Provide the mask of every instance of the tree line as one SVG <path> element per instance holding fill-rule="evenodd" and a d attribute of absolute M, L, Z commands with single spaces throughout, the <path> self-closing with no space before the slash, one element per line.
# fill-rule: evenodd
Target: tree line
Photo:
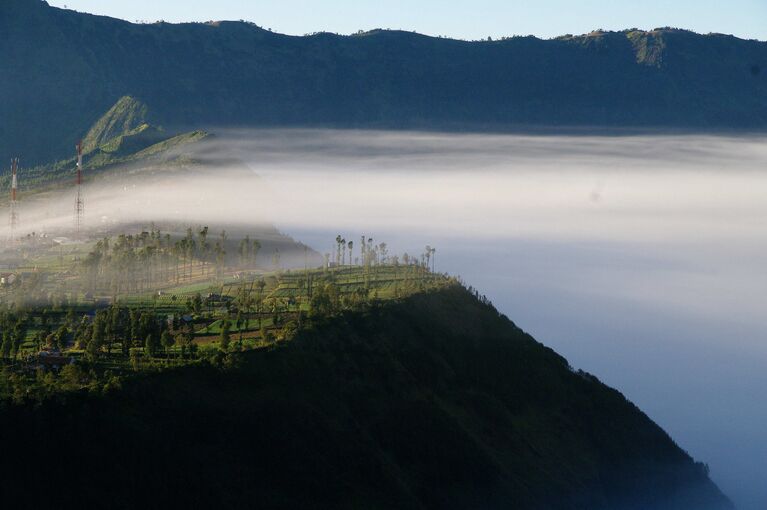
<path fill-rule="evenodd" d="M 107 292 L 114 296 L 134 292 L 141 292 L 155 288 L 161 284 L 177 284 L 197 278 L 223 277 L 227 270 L 230 259 L 227 254 L 228 234 L 224 229 L 216 238 L 210 238 L 208 226 L 195 231 L 190 227 L 183 238 L 175 239 L 168 233 L 163 234 L 158 228 L 135 235 L 122 234 L 113 239 L 105 238 L 98 241 L 93 249 L 82 262 L 83 277 L 89 290 Z M 239 242 L 237 263 L 243 268 L 255 268 L 261 243 L 247 236 Z"/>

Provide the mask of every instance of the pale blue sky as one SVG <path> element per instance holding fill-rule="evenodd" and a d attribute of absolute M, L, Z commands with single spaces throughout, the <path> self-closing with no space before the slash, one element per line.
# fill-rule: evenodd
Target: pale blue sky
<path fill-rule="evenodd" d="M 674 26 L 704 33 L 719 32 L 767 41 L 767 0 L 537 0 L 524 2 L 512 0 L 328 0 L 323 2 L 302 0 L 49 0 L 49 4 L 99 14 L 103 14 L 130 20 L 202 21 L 228 19 L 244 19 L 278 32 L 297 35 L 317 31 L 327 31 L 348 34 L 360 29 L 385 28 L 412 30 L 427 34 L 469 39 L 532 34 L 541 37 L 550 37 L 567 33 L 580 34 L 599 28 L 616 30 L 635 27 L 645 29 L 663 26 Z"/>

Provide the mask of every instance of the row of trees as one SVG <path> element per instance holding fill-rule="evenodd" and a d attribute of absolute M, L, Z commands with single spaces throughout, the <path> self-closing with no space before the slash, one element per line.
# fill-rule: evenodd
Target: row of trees
<path fill-rule="evenodd" d="M 129 356 L 135 348 L 143 349 L 147 356 L 156 356 L 162 352 L 167 353 L 174 345 L 180 344 L 183 356 L 194 351 L 194 331 L 192 325 L 183 323 L 179 317 L 173 316 L 172 321 L 163 321 L 152 311 L 134 309 L 117 305 L 113 305 L 108 308 L 97 311 L 93 319 L 84 316 L 70 334 L 76 347 L 84 350 L 90 358 L 97 358 L 105 353 L 112 353 L 115 345 L 119 345 L 122 356 Z"/>
<path fill-rule="evenodd" d="M 358 265 L 368 268 L 375 265 L 384 265 L 388 264 L 399 265 L 399 256 L 389 257 L 388 247 L 385 242 L 375 244 L 373 238 L 367 238 L 363 235 L 360 240 L 360 251 L 358 257 L 354 258 L 354 241 L 348 241 L 339 234 L 336 238 L 335 263 L 337 267 Z M 420 257 L 420 265 L 434 272 L 436 248 L 427 245 Z M 409 256 L 406 252 L 403 257 L 404 264 L 417 263 L 419 259 Z M 329 265 L 330 255 L 326 254 L 325 258 L 327 267 Z M 347 251 L 348 253 L 348 265 L 347 262 Z"/>
<path fill-rule="evenodd" d="M 223 231 L 212 249 L 207 226 L 195 233 L 189 228 L 185 237 L 174 242 L 169 235 L 156 230 L 99 241 L 84 264 L 96 273 L 95 278 L 107 272 L 120 273 L 112 279 L 115 294 L 128 290 L 141 290 L 142 278 L 135 277 L 143 271 L 147 288 L 158 282 L 190 277 L 194 263 L 198 274 L 209 275 L 209 265 L 215 265 L 206 253 L 214 253 L 217 257 L 226 256 L 222 248 L 228 236 Z M 60 309 L 69 309 L 67 320 L 53 328 L 45 310 L 39 317 L 40 325 L 34 338 L 38 348 L 47 346 L 63 350 L 73 344 L 93 358 L 105 353 L 112 353 L 116 344 L 126 356 L 135 348 L 143 348 L 151 357 L 178 344 L 185 350 L 192 348 L 194 334 L 191 325 L 169 325 L 149 311 L 139 311 L 116 305 L 96 312 L 93 318 L 74 319 L 72 309 L 62 303 L 69 300 L 62 293 L 63 299 Z M 306 290 L 305 303 L 309 304 L 313 315 L 331 314 L 342 308 L 367 301 L 371 293 L 370 278 L 388 277 L 382 266 L 407 266 L 404 281 L 394 281 L 395 296 L 407 291 L 406 287 L 421 280 L 426 271 L 434 271 L 436 249 L 428 245 L 419 257 L 389 255 L 387 244 L 362 236 L 359 245 L 359 257 L 355 258 L 354 243 L 338 235 L 336 256 L 340 266 L 359 264 L 361 256 L 363 267 L 376 271 L 365 271 L 364 281 L 357 287 L 342 293 L 333 278 L 345 274 L 333 271 L 320 275 L 306 273 L 303 280 L 297 279 L 298 287 Z M 285 313 L 290 313 L 293 298 L 264 298 L 266 283 L 263 279 L 242 280 L 234 297 L 217 304 L 226 307 L 223 343 L 228 343 L 228 330 L 233 323 L 241 333 L 249 328 L 254 313 L 258 320 L 258 328 L 262 329 L 262 318 L 271 314 L 275 327 Z M 18 356 L 30 322 L 21 314 L 15 314 L 7 310 L 0 318 L 0 355 L 11 359 Z M 243 265 L 254 263 L 261 245 L 258 241 L 245 237 L 239 244 L 239 262 Z M 198 294 L 187 299 L 187 310 L 192 314 L 200 314 L 206 306 L 211 313 L 216 297 L 204 299 Z M 135 280 L 134 287 L 121 283 L 120 278 Z"/>
<path fill-rule="evenodd" d="M 0 353 L 3 358 L 17 360 L 28 331 L 32 327 L 36 329 L 34 340 L 36 349 L 48 348 L 62 351 L 73 346 L 84 351 L 89 358 L 93 359 L 114 351 L 115 346 L 120 346 L 119 352 L 128 357 L 132 349 L 141 348 L 148 356 L 155 356 L 177 344 L 181 346 L 183 354 L 193 351 L 194 332 L 191 325 L 184 324 L 176 315 L 172 321 L 163 321 L 152 311 L 135 309 L 117 305 L 97 311 L 93 317 L 86 315 L 79 317 L 71 308 L 62 320 L 60 314 L 53 314 L 45 309 L 33 317 L 7 310 L 0 313 L 0 334 L 2 338 Z"/>
<path fill-rule="evenodd" d="M 136 235 L 121 235 L 114 239 L 106 238 L 99 241 L 82 263 L 85 278 L 89 289 L 93 291 L 108 291 L 115 296 L 128 292 L 139 292 L 155 288 L 158 284 L 177 283 L 190 280 L 196 276 L 206 278 L 214 274 L 220 278 L 226 272 L 228 260 L 226 251 L 228 236 L 224 229 L 215 240 L 211 240 L 207 225 L 196 232 L 189 227 L 184 237 L 177 239 L 156 229 Z M 261 243 L 247 236 L 239 243 L 238 262 L 243 267 L 255 267 Z"/>
<path fill-rule="evenodd" d="M 9 310 L 4 310 L 0 316 L 0 331 L 2 335 L 2 341 L 0 344 L 0 357 L 8 359 L 16 359 L 20 354 L 22 345 L 27 335 L 28 325 L 28 319 L 24 315 L 14 313 Z"/>

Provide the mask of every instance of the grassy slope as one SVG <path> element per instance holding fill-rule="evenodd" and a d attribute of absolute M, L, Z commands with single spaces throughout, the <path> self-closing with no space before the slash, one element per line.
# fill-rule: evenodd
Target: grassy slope
<path fill-rule="evenodd" d="M 211 137 L 206 131 L 196 130 L 183 133 L 167 132 L 162 128 L 148 123 L 152 118 L 148 106 L 134 97 L 124 95 L 95 122 L 82 140 L 85 181 L 96 175 L 102 175 L 112 170 L 125 171 L 142 167 L 153 169 L 170 169 L 194 163 L 194 151 L 199 148 L 198 142 Z M 22 195 L 31 195 L 73 184 L 77 158 L 73 156 L 66 159 L 30 168 L 22 168 L 20 174 Z M 9 171 L 0 175 L 0 189 L 9 189 L 11 178 Z"/>
<path fill-rule="evenodd" d="M 112 108 L 93 125 L 83 140 L 83 150 L 87 153 L 95 150 L 115 139 L 140 130 L 143 126 L 148 125 L 148 107 L 141 102 L 129 96 L 121 97 Z"/>
<path fill-rule="evenodd" d="M 453 288 L 437 293 L 416 296 L 363 313 L 350 314 L 316 326 L 282 348 L 245 354 L 242 366 L 224 372 L 199 366 L 142 378 L 127 385 L 122 392 L 100 399 L 76 395 L 63 405 L 53 402 L 38 408 L 11 408 L 0 414 L 0 437 L 8 438 L 0 462 L 0 488 L 5 497 L 34 494 L 35 507 L 78 503 L 81 508 L 109 503 L 112 508 L 180 505 L 278 508 L 449 508 L 718 509 L 731 507 L 698 466 L 657 426 L 625 399 L 590 376 L 572 372 L 565 361 L 461 289 Z M 74 480 L 70 490 L 36 491 L 40 481 Z"/>
<path fill-rule="evenodd" d="M 86 183 L 96 177 L 102 177 L 116 171 L 121 174 L 129 170 L 137 169 L 170 171 L 185 167 L 193 167 L 195 163 L 194 155 L 199 143 L 211 136 L 208 132 L 198 130 L 170 136 L 148 125 L 142 125 L 131 133 L 113 139 L 107 144 L 84 157 L 84 179 Z M 41 193 L 71 186 L 75 179 L 76 157 L 54 163 L 21 170 L 21 193 L 24 198 Z M 10 189 L 10 173 L 0 174 L 0 190 Z M 0 195 L 0 203 L 7 201 L 6 192 Z"/>

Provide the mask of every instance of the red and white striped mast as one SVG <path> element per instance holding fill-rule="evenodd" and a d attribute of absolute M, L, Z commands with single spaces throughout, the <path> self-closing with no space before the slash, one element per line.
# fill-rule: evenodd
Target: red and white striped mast
<path fill-rule="evenodd" d="M 76 184 L 77 190 L 75 205 L 75 237 L 79 240 L 84 211 L 84 203 L 81 190 L 82 176 L 82 140 L 76 145 L 77 153 Z"/>
<path fill-rule="evenodd" d="M 16 240 L 15 232 L 18 225 L 17 198 L 17 190 L 18 184 L 17 180 L 18 158 L 13 158 L 11 162 L 12 175 L 11 188 L 10 215 L 9 221 L 10 225 L 10 237 L 12 242 Z"/>

